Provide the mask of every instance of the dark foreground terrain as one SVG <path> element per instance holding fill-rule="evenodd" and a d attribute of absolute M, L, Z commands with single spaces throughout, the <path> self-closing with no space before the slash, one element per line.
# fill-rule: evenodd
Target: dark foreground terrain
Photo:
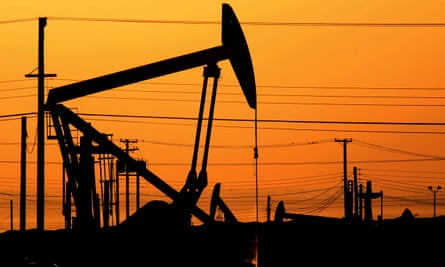
<path fill-rule="evenodd" d="M 286 222 L 252 223 L 216 223 L 211 225 L 193 226 L 187 229 L 172 228 L 167 225 L 163 226 L 112 228 L 86 232 L 71 230 L 40 231 L 34 230 L 5 232 L 0 234 L 1 256 L 0 265 L 5 267 L 26 266 L 92 267 L 97 266 L 195 266 L 224 266 L 228 267 L 249 266 L 256 266 L 255 260 L 258 255 L 258 266 L 272 266 L 276 267 L 293 266 L 445 266 L 445 218 L 423 219 L 416 218 L 391 220 L 371 223 L 347 222 L 340 219 L 303 217 Z"/>

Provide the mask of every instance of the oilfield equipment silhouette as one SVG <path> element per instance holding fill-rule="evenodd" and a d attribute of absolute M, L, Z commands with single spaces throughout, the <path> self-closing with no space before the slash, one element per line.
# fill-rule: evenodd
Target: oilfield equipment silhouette
<path fill-rule="evenodd" d="M 106 196 L 102 201 L 97 197 L 95 163 L 95 156 L 104 159 L 111 157 L 117 160 L 118 172 L 124 170 L 143 178 L 171 199 L 171 203 L 160 201 L 149 201 L 142 209 L 161 211 L 153 217 L 164 216 L 184 225 L 190 225 L 192 215 L 204 223 L 214 222 L 217 206 L 223 212 L 226 221 L 238 221 L 220 196 L 220 183 L 216 184 L 211 202 L 210 215 L 197 206 L 198 199 L 208 183 L 206 168 L 211 134 L 213 116 L 220 70 L 218 61 L 229 60 L 249 107 L 255 110 L 257 104 L 254 71 L 247 43 L 239 22 L 230 5 L 223 3 L 222 8 L 222 45 L 105 75 L 51 89 L 48 94 L 44 109 L 52 116 L 51 130 L 54 130 L 59 146 L 63 161 L 64 173 L 66 173 L 64 195 L 65 228 L 92 229 L 101 227 L 101 216 L 106 227 L 108 223 L 109 211 L 114 202 L 112 196 L 118 197 L 113 178 L 106 182 Z M 179 192 L 147 168 L 145 162 L 134 158 L 126 150 L 121 148 L 111 140 L 109 136 L 96 129 L 70 109 L 63 105 L 62 102 L 89 95 L 99 92 L 157 77 L 182 71 L 204 65 L 202 91 L 193 154 L 191 164 L 185 183 Z M 210 77 L 213 82 L 201 169 L 197 172 L 197 161 L 207 87 Z M 133 223 L 129 217 L 122 225 Z M 81 136 L 78 143 L 75 135 Z M 100 206 L 105 207 L 101 215 Z M 71 214 L 74 206 L 75 214 Z"/>
<path fill-rule="evenodd" d="M 234 266 L 247 267 L 286 266 L 290 264 L 309 261 L 314 265 L 331 265 L 338 263 L 348 266 L 355 266 L 359 263 L 378 266 L 383 262 L 412 263 L 412 256 L 423 261 L 434 258 L 429 256 L 441 253 L 442 248 L 430 241 L 432 235 L 444 237 L 442 220 L 421 221 L 417 224 L 411 224 L 413 218 L 408 211 L 402 219 L 384 224 L 350 224 L 356 221 L 373 221 L 371 200 L 379 198 L 383 201 L 383 192 L 373 192 L 370 180 L 364 189 L 357 184 L 357 173 L 354 167 L 354 181 L 348 180 L 345 170 L 344 181 L 345 219 L 323 217 L 323 224 L 318 224 L 320 218 L 286 212 L 284 201 L 280 201 L 275 213 L 274 223 L 240 223 L 220 195 L 221 183 L 215 183 L 208 213 L 198 206 L 198 200 L 208 184 L 207 163 L 220 69 L 217 62 L 229 60 L 249 107 L 257 112 L 257 99 L 254 69 L 246 40 L 240 24 L 231 6 L 225 2 L 222 6 L 222 45 L 58 87 L 49 90 L 46 102 L 39 106 L 38 138 L 42 138 L 42 128 L 43 111 L 50 115 L 51 120 L 47 125 L 48 138 L 57 139 L 63 162 L 64 185 L 63 190 L 63 212 L 66 231 L 49 231 L 42 235 L 41 231 L 8 232 L 1 236 L 6 245 L 3 251 L 7 266 L 136 266 L 145 261 L 161 263 L 165 266 L 187 265 L 198 266 Z M 191 165 L 182 188 L 178 191 L 150 170 L 145 162 L 131 156 L 128 139 L 119 140 L 127 146 L 122 148 L 112 140 L 111 135 L 101 132 L 62 103 L 71 100 L 107 90 L 182 71 L 203 66 L 203 81 Z M 120 223 L 118 176 L 124 174 L 143 178 L 166 196 L 170 201 L 155 199 L 148 202 Z M 43 195 L 38 189 L 44 185 L 39 179 L 43 172 L 42 160 L 38 165 L 37 230 L 43 230 Z M 204 105 L 209 102 L 204 146 L 200 146 L 202 124 L 204 120 Z M 44 71 L 41 48 L 39 44 L 39 93 L 43 88 Z M 179 232 L 191 225 L 194 218 L 202 222 L 204 226 L 213 226 Z M 99 198 L 96 175 L 105 172 L 111 174 L 100 180 L 103 193 Z M 205 101 L 209 79 L 213 81 L 210 101 Z M 216 214 L 217 209 L 222 212 L 224 220 L 222 224 L 217 223 Z M 198 172 L 198 152 L 203 147 L 202 161 Z M 108 231 L 108 225 L 131 231 Z M 348 139 L 339 140 L 344 143 L 344 158 Z M 111 216 L 116 216 L 115 225 L 110 224 Z M 47 23 L 40 19 L 39 30 Z M 255 139 L 254 158 L 258 157 Z M 43 157 L 43 150 L 39 150 L 38 158 Z M 292 220 L 290 224 L 280 223 L 288 219 Z M 61 263 L 56 265 L 47 265 L 51 262 Z M 255 131 L 257 120 L 255 112 Z"/>

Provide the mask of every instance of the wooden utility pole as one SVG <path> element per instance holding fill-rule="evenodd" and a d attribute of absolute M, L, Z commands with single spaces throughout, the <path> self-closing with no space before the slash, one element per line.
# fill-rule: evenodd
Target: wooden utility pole
<path fill-rule="evenodd" d="M 27 139 L 27 129 L 26 124 L 27 118 L 24 116 L 21 121 L 21 171 L 20 176 L 21 174 L 20 189 L 20 231 L 25 231 L 26 227 L 26 165 L 27 159 L 26 154 L 27 147 L 26 143 Z"/>
<path fill-rule="evenodd" d="M 337 139 L 336 137 L 335 142 L 339 142 L 343 143 L 343 160 L 344 180 L 344 215 L 347 220 L 351 218 L 352 212 L 352 207 L 350 207 L 350 202 L 349 204 L 347 195 L 348 191 L 348 186 L 347 165 L 347 144 L 348 142 L 352 142 L 352 138 L 344 139 Z"/>
<path fill-rule="evenodd" d="M 357 218 L 358 216 L 358 203 L 359 199 L 358 194 L 358 176 L 357 167 L 353 167 L 353 172 L 354 182 L 353 187 L 354 195 L 354 217 Z"/>
<path fill-rule="evenodd" d="M 14 211 L 13 204 L 13 200 L 10 200 L 10 229 L 11 231 L 14 230 L 14 218 L 13 209 Z"/>
<path fill-rule="evenodd" d="M 130 171 L 127 165 L 125 165 L 125 185 L 126 205 L 126 217 L 128 220 L 130 213 L 130 203 L 129 184 L 129 173 Z M 137 143 L 137 140 L 124 139 L 120 139 L 120 142 L 125 143 L 125 150 L 128 155 L 130 152 L 131 151 L 137 150 L 137 148 L 130 148 L 129 145 L 131 143 Z"/>
<path fill-rule="evenodd" d="M 44 124 L 44 77 L 55 77 L 55 74 L 45 74 L 44 69 L 44 29 L 47 23 L 47 19 L 48 18 L 44 17 L 39 18 L 38 35 L 38 74 L 26 74 L 25 77 L 38 77 L 38 111 L 37 134 L 37 204 L 37 230 L 44 231 L 44 137 L 45 133 Z"/>

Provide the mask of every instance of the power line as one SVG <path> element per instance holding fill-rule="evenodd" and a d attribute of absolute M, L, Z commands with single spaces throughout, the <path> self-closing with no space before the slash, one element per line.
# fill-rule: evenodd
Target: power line
<path fill-rule="evenodd" d="M 412 99 L 417 100 L 421 99 L 436 100 L 441 100 L 445 99 L 445 96 L 418 96 L 396 95 L 328 95 L 324 94 L 320 95 L 312 94 L 284 94 L 276 93 L 272 94 L 264 93 L 258 93 L 257 96 L 262 97 L 295 97 L 302 98 L 300 97 L 311 98 L 342 98 L 365 99 Z M 120 99 L 143 100 L 175 101 L 197 102 L 194 100 L 182 99 L 160 98 L 134 97 L 99 96 L 93 98 L 112 99 Z M 165 94 L 197 95 L 200 92 L 180 91 L 172 91 L 150 90 L 133 90 L 125 90 L 125 92 L 138 92 L 146 94 L 148 93 Z M 16 88 L 8 88 L 0 89 L 1 92 L 12 91 L 35 89 L 35 87 L 18 87 Z M 297 102 L 279 102 L 261 101 L 262 104 L 301 104 Z M 223 92 L 219 95 L 230 96 L 237 96 L 240 94 L 234 93 L 225 93 Z M 27 97 L 36 96 L 36 94 L 30 94 L 32 95 L 14 96 L 9 96 L 9 98 Z M 221 101 L 219 102 L 234 103 L 241 103 L 241 101 Z M 374 105 L 397 106 L 397 104 L 376 104 Z M 319 104 L 317 103 L 304 103 L 307 104 Z M 404 104 L 407 105 L 416 105 L 414 104 Z"/>
<path fill-rule="evenodd" d="M 323 121 L 301 120 L 264 120 L 257 120 L 263 123 L 305 124 L 332 124 L 371 125 L 379 125 L 422 126 L 444 126 L 445 122 L 389 122 L 367 121 L 358 122 L 356 121 Z M 396 130 L 345 129 L 328 129 L 306 128 L 280 127 L 272 127 L 260 126 L 261 130 L 288 131 L 311 131 L 334 132 L 351 132 L 393 134 L 437 134 L 441 135 L 445 133 L 444 131 L 418 131 Z M 152 119 L 175 120 L 188 120 L 193 121 L 197 118 L 188 117 L 166 116 L 131 115 L 125 114 L 101 114 L 97 113 L 93 114 L 89 113 L 81 113 L 80 116 L 101 117 L 127 118 L 142 119 Z M 36 116 L 36 112 L 29 112 L 27 113 L 12 114 L 4 115 L 0 115 L 0 121 L 17 120 L 24 116 Z M 214 118 L 214 120 L 236 122 L 252 122 L 248 119 L 234 119 Z M 110 120 L 97 118 L 91 120 L 100 121 L 104 121 L 130 123 L 139 123 L 135 121 L 119 120 L 114 119 Z M 234 128 L 232 127 L 241 128 L 245 127 L 240 125 L 234 126 L 215 125 L 215 127 Z M 166 123 L 164 124 L 179 125 L 182 125 L 178 123 Z"/>
<path fill-rule="evenodd" d="M 37 18 L 23 18 L 19 19 L 7 20 L 0 21 L 0 24 L 5 24 L 18 23 L 30 21 L 36 21 L 39 19 Z"/>
<path fill-rule="evenodd" d="M 276 93 L 272 94 L 266 93 L 257 93 L 257 96 L 262 97 L 274 97 L 272 98 L 281 97 L 295 97 L 302 98 L 300 97 L 311 98 L 342 98 L 365 99 L 411 99 L 418 100 L 422 99 L 433 100 L 441 100 L 445 99 L 445 96 L 426 96 L 418 95 L 420 96 L 397 95 L 354 95 L 350 94 L 346 95 L 308 94 L 284 94 Z M 100 96 L 96 97 L 91 97 L 91 98 L 114 99 L 148 100 L 171 101 L 180 101 L 197 102 L 194 100 L 186 99 L 182 99 L 143 97 L 128 97 L 106 96 Z M 200 92 L 182 91 L 176 91 L 146 90 L 125 90 L 125 92 L 137 92 L 147 94 L 169 94 L 192 95 L 196 95 Z M 35 87 L 23 87 L 19 88 L 10 88 L 0 89 L 0 91 L 12 91 L 28 89 L 35 89 Z M 225 96 L 238 96 L 238 93 L 227 93 L 221 92 L 220 95 Z M 262 101 L 259 103 L 268 104 L 281 104 L 284 102 L 274 102 Z M 223 101 L 221 102 L 234 103 L 243 103 L 240 101 Z M 286 102 L 292 104 L 300 104 L 297 102 Z M 384 105 L 390 106 L 395 104 L 381 104 Z M 27 95 L 25 96 L 36 96 L 36 93 L 31 95 Z M 16 96 L 19 97 L 24 97 L 22 96 Z"/>
<path fill-rule="evenodd" d="M 289 22 L 267 21 L 242 21 L 239 23 L 243 25 L 256 26 L 302 27 L 362 27 L 407 28 L 440 28 L 445 27 L 445 23 L 441 22 L 414 22 L 410 23 L 404 22 L 383 22 L 379 23 L 375 22 Z M 73 17 L 51 16 L 47 16 L 47 20 L 64 21 L 102 22 L 125 23 L 163 24 L 175 24 L 198 25 L 218 25 L 222 22 L 211 20 L 182 20 L 160 19 L 143 19 L 121 18 L 105 18 L 83 17 Z M 38 20 L 38 18 L 22 18 L 20 19 L 6 20 L 0 21 L 0 24 L 7 24 Z"/>
<path fill-rule="evenodd" d="M 309 105 L 314 106 L 366 106 L 389 107 L 428 107 L 432 108 L 437 107 L 445 107 L 445 104 L 431 104 L 433 103 L 425 104 L 405 104 L 383 103 L 342 103 L 320 102 L 297 102 L 285 101 L 287 102 L 279 101 L 258 101 L 259 104 L 266 105 L 296 105 L 305 106 Z M 278 94 L 272 96 L 277 97 L 291 97 L 289 96 L 299 97 L 337 98 L 384 98 L 401 99 L 405 98 L 414 99 L 433 99 L 437 100 L 441 99 L 445 99 L 445 97 L 437 96 L 421 96 L 417 97 L 413 96 L 345 96 L 307 95 L 282 95 Z M 198 100 L 186 99 L 163 98 L 143 97 L 123 97 L 105 96 L 95 97 L 93 96 L 89 98 L 106 99 L 126 100 L 149 101 L 158 101 L 181 102 L 198 102 Z M 28 94 L 30 95 L 10 96 L 0 97 L 0 100 L 5 99 L 25 98 L 30 97 L 35 97 L 35 94 Z M 244 103 L 240 101 L 224 100 L 219 100 L 219 103 L 230 103 L 228 104 Z M 257 95 L 261 97 L 261 94 Z"/>
<path fill-rule="evenodd" d="M 377 125 L 422 126 L 444 126 L 445 122 L 394 122 L 372 121 L 332 121 L 310 120 L 289 120 L 263 119 L 258 121 L 262 123 L 273 123 L 296 124 L 336 124 L 343 125 L 341 124 L 360 125 Z M 326 129 L 304 128 L 274 127 L 269 127 L 261 126 L 261 130 L 280 130 L 303 131 L 324 131 L 347 132 L 355 132 L 390 133 L 423 134 L 445 134 L 445 132 L 439 131 L 405 131 L 377 130 L 343 129 Z M 117 114 L 84 113 L 79 113 L 80 116 L 101 117 L 144 119 L 180 120 L 186 120 L 193 121 L 197 118 L 191 117 L 165 116 Z M 0 121 L 4 121 L 4 118 L 8 118 L 16 120 L 23 116 L 36 116 L 36 112 L 29 112 L 25 113 L 18 113 L 14 114 L 0 115 Z M 219 121 L 238 122 L 252 122 L 252 119 L 216 118 L 213 119 Z M 92 119 L 98 121 L 110 121 L 119 122 L 118 120 Z M 120 122 L 130 123 L 136 123 L 126 120 Z M 214 127 L 227 127 L 225 126 L 217 125 Z M 238 125 L 237 128 L 242 128 L 243 126 Z M 180 125 L 176 123 L 173 125 Z"/>
<path fill-rule="evenodd" d="M 383 103 L 342 103 L 320 102 L 295 102 L 285 101 L 287 102 L 279 101 L 258 101 L 259 104 L 276 105 L 299 105 L 301 106 L 306 105 L 345 106 L 376 106 L 399 107 L 445 107 L 445 104 L 405 104 Z M 91 98 L 104 99 L 130 100 L 147 101 L 158 101 L 181 102 L 197 102 L 200 100 L 182 99 L 164 98 L 142 97 L 122 97 L 104 96 L 96 97 L 92 96 Z M 218 103 L 228 103 L 232 104 L 237 103 L 244 103 L 240 101 L 223 100 L 219 100 Z M 335 96 L 340 98 L 341 96 Z M 323 97 L 322 95 L 318 97 Z"/>
<path fill-rule="evenodd" d="M 366 142 L 358 140 L 354 140 L 354 143 L 358 143 L 357 144 L 362 146 L 375 148 L 380 150 L 402 154 L 411 155 L 422 157 L 430 158 L 435 159 L 441 159 L 439 160 L 445 159 L 443 156 L 432 155 L 417 153 L 407 151 L 391 148 L 384 146 L 373 144 Z"/>
<path fill-rule="evenodd" d="M 300 124 L 338 124 L 367 125 L 365 124 L 374 125 L 391 125 L 398 126 L 396 125 L 407 126 L 443 126 L 445 123 L 438 123 L 434 122 L 430 123 L 426 122 L 381 122 L 365 121 L 361 122 L 343 121 L 327 121 L 281 120 L 258 120 L 259 122 L 266 123 L 271 122 L 269 123 Z M 281 127 L 276 126 L 272 127 L 261 126 L 260 130 L 285 131 L 313 131 L 336 132 L 351 132 L 374 133 L 397 134 L 437 134 L 441 135 L 445 133 L 444 131 L 418 131 L 396 130 L 392 130 L 348 129 L 340 128 L 342 129 L 327 129 L 305 128 Z M 97 117 L 99 116 L 142 119 L 155 119 L 178 120 L 188 120 L 193 121 L 197 118 L 185 117 L 158 116 L 134 115 L 122 115 L 100 114 L 79 114 L 81 115 Z M 248 119 L 230 119 L 214 118 L 214 120 L 237 122 L 252 122 Z M 233 126 L 215 125 L 215 127 L 228 128 L 251 128 L 251 126 L 243 126 L 241 125 Z M 138 123 L 136 122 L 131 122 L 127 120 L 115 120 L 97 119 L 93 119 L 91 120 L 100 121 L 109 121 L 127 123 Z M 178 125 L 184 125 L 177 123 L 167 123 L 165 124 Z"/>
<path fill-rule="evenodd" d="M 29 86 L 27 87 L 22 87 L 10 88 L 6 88 L 0 89 L 1 92 L 10 91 L 24 90 L 31 89 L 36 89 L 36 86 Z"/>
<path fill-rule="evenodd" d="M 348 95 L 337 96 L 335 95 L 325 95 L 291 94 L 275 94 L 259 93 L 258 96 L 294 96 L 299 97 L 303 96 L 308 97 L 336 97 L 359 98 L 434 98 L 443 99 L 443 96 L 402 96 L 380 95 L 361 96 L 354 95 L 350 95 L 350 90 L 369 90 L 373 91 L 380 90 L 388 91 L 392 90 L 397 91 L 403 90 L 404 91 L 445 91 L 445 87 L 400 87 L 378 86 L 341 86 L 311 85 L 256 85 L 257 88 L 288 89 L 300 89 L 323 90 L 348 90 Z M 200 84 L 194 83 L 163 82 L 141 82 L 138 84 L 147 85 L 180 86 L 201 86 Z M 125 91 L 143 92 L 146 93 L 148 92 L 174 94 L 197 94 L 200 92 L 176 91 L 146 90 L 136 89 L 130 89 L 124 88 Z M 8 91 L 26 89 L 35 89 L 35 86 L 31 86 L 27 87 L 21 87 L 0 89 L 0 91 Z M 17 80 L 6 80 L 0 81 L 0 83 L 13 83 L 29 81 L 25 79 L 19 79 Z M 52 81 L 65 81 L 78 82 L 78 79 L 73 79 L 53 78 Z M 220 86 L 227 87 L 239 87 L 239 84 L 220 84 Z M 218 94 L 227 95 L 239 95 L 234 93 L 227 93 L 221 92 Z M 118 91 L 121 88 L 117 88 Z"/>
<path fill-rule="evenodd" d="M 405 163 L 422 162 L 441 161 L 445 161 L 445 156 L 440 158 L 413 159 L 397 159 L 375 160 L 349 160 L 350 163 L 355 164 L 367 164 L 371 163 L 375 164 L 388 163 Z M 263 166 L 287 166 L 310 165 L 335 165 L 342 164 L 344 163 L 341 161 L 283 161 L 278 161 L 274 162 L 261 162 L 260 165 Z M 250 166 L 253 164 L 250 162 L 213 162 L 208 164 L 210 166 Z M 187 166 L 191 164 L 187 162 L 150 162 L 150 166 Z M 18 160 L 0 160 L 0 164 L 18 164 L 21 162 Z M 46 162 L 46 163 L 52 165 L 61 165 L 61 162 L 54 161 Z M 37 162 L 33 161 L 29 161 L 30 164 L 36 164 Z"/>
<path fill-rule="evenodd" d="M 289 85 L 257 84 L 256 87 L 259 88 L 270 88 L 274 89 L 278 88 L 285 89 L 316 89 L 339 90 L 373 90 L 371 91 L 380 90 L 385 90 L 383 91 L 393 90 L 400 91 L 398 90 L 408 91 L 412 90 L 416 91 L 420 90 L 441 91 L 445 91 L 445 87 L 426 87 L 421 86 L 417 87 L 407 86 L 342 86 L 320 85 Z M 138 83 L 140 84 L 156 85 L 177 86 L 201 86 L 201 84 L 195 83 L 171 82 L 157 82 L 146 81 Z M 77 82 L 82 80 L 77 79 L 59 78 L 49 78 L 49 80 L 56 81 L 64 81 Z M 0 81 L 0 83 L 7 83 L 26 82 L 30 80 L 25 79 L 16 79 L 14 80 L 6 80 Z M 239 84 L 220 84 L 220 86 L 227 87 L 239 87 Z"/>
<path fill-rule="evenodd" d="M 362 125 L 388 125 L 411 126 L 444 126 L 445 122 L 394 122 L 372 121 L 333 121 L 311 120 L 294 120 L 272 119 L 259 119 L 258 122 L 265 123 L 275 123 L 296 124 L 305 123 L 314 124 L 339 124 Z M 89 113 L 79 113 L 78 115 L 82 116 L 99 117 L 109 117 L 128 118 L 151 119 L 160 119 L 183 120 L 196 120 L 196 118 L 192 117 L 166 116 L 140 115 L 118 114 L 111 114 Z M 230 118 L 215 118 L 214 120 L 230 122 L 252 122 L 252 119 Z"/>
<path fill-rule="evenodd" d="M 371 133 L 394 134 L 437 134 L 441 135 L 445 133 L 444 131 L 404 131 L 398 130 L 400 131 L 394 130 L 373 130 L 365 129 L 367 130 L 359 129 L 325 129 L 309 128 L 305 128 L 277 127 L 261 127 L 261 130 L 286 131 L 299 131 L 322 132 L 333 132 L 356 133 Z M 215 126 L 218 127 L 222 127 L 220 126 Z"/>
<path fill-rule="evenodd" d="M 37 95 L 33 94 L 31 94 L 29 95 L 13 96 L 8 96 L 0 97 L 1 100 L 8 99 L 23 98 L 31 97 L 35 97 Z"/>
<path fill-rule="evenodd" d="M 391 23 L 385 22 L 381 23 L 363 22 L 287 22 L 265 21 L 242 21 L 239 23 L 243 25 L 260 26 L 269 26 L 314 27 L 411 27 L 445 27 L 445 23 L 437 22 L 431 22 L 427 23 L 423 22 L 411 23 L 396 22 Z M 70 21 L 83 21 L 106 22 L 136 23 L 163 24 L 189 24 L 212 25 L 219 25 L 221 21 L 189 20 L 143 19 L 108 18 L 77 17 L 59 17 L 53 16 L 47 18 L 51 20 Z"/>
<path fill-rule="evenodd" d="M 0 119 L 7 118 L 17 117 L 30 116 L 34 116 L 38 113 L 34 112 L 26 112 L 24 113 L 18 113 L 12 114 L 0 115 Z"/>
<path fill-rule="evenodd" d="M 441 174 L 441 178 L 445 173 L 445 172 L 433 171 L 430 170 L 428 171 L 423 170 L 423 171 L 408 170 L 404 169 L 405 170 L 395 169 L 375 169 L 365 168 L 367 169 L 360 168 L 361 171 L 365 170 L 366 171 L 379 171 L 387 173 L 390 172 L 397 172 L 420 173 Z M 407 177 L 406 175 L 405 177 Z"/>
<path fill-rule="evenodd" d="M 293 147 L 297 146 L 308 145 L 319 144 L 332 141 L 330 140 L 332 139 L 326 139 L 322 140 L 312 141 L 307 142 L 303 142 L 295 143 L 297 142 L 278 144 L 267 144 L 259 145 L 259 147 L 264 148 L 274 148 Z M 194 145 L 190 143 L 189 144 L 181 143 L 166 142 L 143 139 L 142 138 L 141 142 L 149 143 L 158 145 L 162 145 L 180 147 L 191 147 Z M 252 147 L 249 145 L 212 145 L 212 148 L 216 148 L 237 149 L 249 149 Z"/>
<path fill-rule="evenodd" d="M 314 27 L 394 27 L 398 28 L 403 27 L 401 28 L 408 27 L 410 28 L 415 27 L 445 27 L 445 23 L 405 23 L 401 22 L 397 23 L 384 23 L 386 22 L 381 23 L 363 22 L 239 22 L 244 25 L 265 26 L 281 26 Z"/>
<path fill-rule="evenodd" d="M 444 161 L 445 157 L 441 158 L 411 159 L 401 159 L 367 160 L 349 160 L 348 162 L 352 164 L 368 164 L 399 163 L 427 162 L 440 161 Z M 310 165 L 334 165 L 343 164 L 343 161 L 287 161 L 289 162 L 281 161 L 274 162 L 261 162 L 260 165 L 263 166 L 287 166 Z M 253 164 L 250 162 L 214 162 L 208 165 L 217 166 L 250 166 Z M 188 166 L 190 163 L 180 162 L 150 162 L 150 165 L 155 166 Z"/>
<path fill-rule="evenodd" d="M 263 126 L 259 128 L 263 131 L 299 131 L 322 132 L 344 132 L 348 133 L 352 132 L 361 133 L 371 133 L 394 134 L 436 134 L 440 135 L 445 134 L 445 131 L 418 131 L 396 130 L 381 130 L 359 129 L 348 129 L 340 128 L 342 129 L 334 128 L 336 129 L 322 128 L 324 129 L 316 128 L 307 128 L 297 127 L 299 128 L 291 127 L 277 127 L 279 126 L 271 127 L 267 127 Z M 117 119 L 101 119 L 95 118 L 90 120 L 93 121 L 113 122 L 118 123 L 126 123 L 149 124 L 163 125 L 182 126 L 190 126 L 190 124 L 167 122 L 157 122 L 149 121 L 151 122 L 143 121 L 133 121 Z M 235 125 L 216 125 L 213 127 L 224 128 L 236 128 L 240 129 L 242 128 L 251 130 L 252 126 Z M 308 124 L 312 124 L 309 121 Z"/>

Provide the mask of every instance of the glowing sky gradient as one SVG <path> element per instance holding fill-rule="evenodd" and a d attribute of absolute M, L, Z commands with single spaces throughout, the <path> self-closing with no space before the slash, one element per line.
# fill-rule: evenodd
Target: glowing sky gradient
<path fill-rule="evenodd" d="M 419 217 L 433 216 L 432 194 L 426 187 L 445 183 L 445 168 L 443 163 L 445 136 L 443 113 L 445 90 L 445 9 L 442 1 L 281 1 L 229 1 L 240 21 L 250 48 L 256 78 L 258 102 L 258 122 L 259 168 L 256 174 L 253 156 L 254 138 L 254 123 L 239 120 L 254 120 L 254 111 L 248 107 L 228 61 L 220 61 L 221 75 L 215 112 L 215 119 L 208 165 L 209 185 L 199 203 L 207 211 L 213 186 L 217 182 L 222 182 L 221 195 L 241 221 L 255 220 L 255 180 L 259 181 L 260 220 L 266 220 L 266 200 L 270 195 L 272 213 L 279 201 L 284 200 L 288 212 L 342 217 L 343 147 L 333 139 L 352 138 L 348 146 L 348 175 L 351 180 L 353 167 L 360 168 L 360 183 L 372 180 L 374 191 L 384 191 L 384 218 L 397 217 L 408 207 Z M 18 228 L 20 160 L 20 116 L 6 116 L 37 112 L 37 80 L 23 77 L 37 67 L 37 41 L 38 17 L 48 17 L 45 33 L 45 68 L 48 73 L 56 73 L 57 77 L 46 81 L 47 90 L 63 85 L 220 45 L 221 1 L 136 1 L 76 1 L 70 4 L 59 1 L 10 1 L 2 4 L 0 53 L 2 65 L 0 76 L 0 108 L 2 136 L 0 155 L 0 229 L 8 229 L 10 200 L 14 201 L 15 223 Z M 138 139 L 136 157 L 147 161 L 149 169 L 177 189 L 181 188 L 190 167 L 195 131 L 195 121 L 175 118 L 197 118 L 202 80 L 202 67 L 65 102 L 66 106 L 74 108 L 103 133 L 112 133 L 116 144 L 122 138 Z M 64 227 L 61 212 L 61 160 L 56 141 L 48 140 L 46 148 L 47 228 Z M 36 116 L 30 115 L 28 121 L 28 223 L 32 228 L 35 220 Z M 144 201 L 163 196 L 148 185 L 144 185 Z M 438 215 L 445 212 L 445 198 L 438 192 Z M 133 118 L 128 116 L 163 116 L 171 119 Z M 378 200 L 374 207 L 374 216 L 380 214 Z M 129 115 L 125 118 L 92 115 Z"/>

